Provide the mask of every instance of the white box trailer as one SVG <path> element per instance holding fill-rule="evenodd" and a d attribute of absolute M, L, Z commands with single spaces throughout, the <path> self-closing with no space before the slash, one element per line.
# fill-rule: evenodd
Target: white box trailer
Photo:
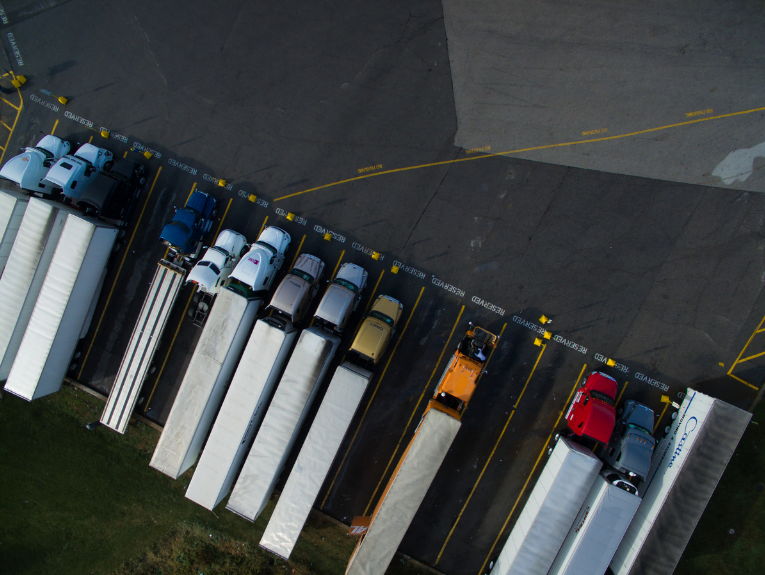
<path fill-rule="evenodd" d="M 220 406 L 233 373 L 251 330 L 263 299 L 246 296 L 227 288 L 221 291 L 216 298 L 195 349 L 150 463 L 152 467 L 174 479 L 178 477 L 195 463 Z"/>
<path fill-rule="evenodd" d="M 332 361 L 341 340 L 322 328 L 313 327 L 303 331 L 289 361 L 237 480 L 226 508 L 251 521 L 255 521 L 267 504 L 286 461 Z"/>
<path fill-rule="evenodd" d="M 23 217 L 4 272 L 0 280 L 0 380 L 7 380 L 20 345 L 65 224 L 68 215 L 75 212 L 66 206 L 35 198 L 31 198 Z"/>
<path fill-rule="evenodd" d="M 70 214 L 67 218 L 34 307 L 5 386 L 6 390 L 28 400 L 32 400 L 59 391 L 78 342 L 86 333 L 105 277 L 106 267 L 118 230 L 99 221 Z"/>
<path fill-rule="evenodd" d="M 28 203 L 29 199 L 28 195 L 13 191 L 0 189 L 0 276 L 2 275 Z"/>
<path fill-rule="evenodd" d="M 597 478 L 571 528 L 550 570 L 548 575 L 588 575 L 605 573 L 613 556 L 641 501 L 637 494 L 631 493 L 609 481 L 601 474 Z"/>
<path fill-rule="evenodd" d="M 260 546 L 284 558 L 288 559 L 311 510 L 363 395 L 372 376 L 371 372 L 347 362 L 337 368 L 273 513 L 261 539 Z"/>
<path fill-rule="evenodd" d="M 668 575 L 673 572 L 715 488 L 751 418 L 750 413 L 689 388 L 676 418 L 671 426 L 669 433 L 657 446 L 646 482 L 639 487 L 643 493 L 642 501 L 611 563 L 611 568 L 616 575 L 638 574 Z"/>
<path fill-rule="evenodd" d="M 602 466 L 602 462 L 589 451 L 580 445 L 561 438 L 557 443 L 516 522 L 492 570 L 492 575 L 547 575 L 561 547 Z"/>
<path fill-rule="evenodd" d="M 257 321 L 238 366 L 186 493 L 186 497 L 211 511 L 230 491 L 265 412 L 273 391 L 298 334 L 291 322 L 277 317 L 268 317 Z"/>
<path fill-rule="evenodd" d="M 359 542 L 352 555 L 346 570 L 346 575 L 383 575 L 392 560 L 450 447 L 461 426 L 460 420 L 434 407 L 426 413 L 407 448 L 393 473 L 393 477 L 372 515 L 368 529 Z"/>
<path fill-rule="evenodd" d="M 124 434 L 165 327 L 187 273 L 183 268 L 165 260 L 161 260 L 158 264 L 153 279 L 111 389 L 100 420 L 102 424 L 120 433 Z"/>

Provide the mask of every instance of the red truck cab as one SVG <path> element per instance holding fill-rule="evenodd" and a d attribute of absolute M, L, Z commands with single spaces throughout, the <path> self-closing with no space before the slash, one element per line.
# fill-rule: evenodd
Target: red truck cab
<path fill-rule="evenodd" d="M 578 390 L 565 416 L 568 427 L 578 436 L 587 437 L 599 442 L 608 443 L 614 427 L 616 415 L 615 408 L 615 401 L 617 389 L 617 383 L 615 379 L 603 373 L 597 371 L 590 374 L 583 387 Z"/>

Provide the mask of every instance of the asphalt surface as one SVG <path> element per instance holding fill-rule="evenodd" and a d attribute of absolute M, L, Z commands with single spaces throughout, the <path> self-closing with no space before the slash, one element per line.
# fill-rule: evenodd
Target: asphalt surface
<path fill-rule="evenodd" d="M 545 461 L 546 446 L 577 382 L 592 369 L 601 369 L 619 380 L 620 400 L 638 399 L 657 411 L 657 435 L 671 419 L 661 395 L 678 402 L 689 386 L 747 409 L 765 378 L 763 320 L 763 202 L 756 173 L 730 186 L 685 175 L 713 161 L 706 143 L 712 130 L 720 154 L 754 145 L 761 112 L 665 129 L 669 148 L 687 150 L 688 162 L 631 138 L 587 144 L 579 159 L 558 149 L 519 154 L 486 153 L 569 141 L 566 134 L 585 131 L 566 108 L 545 107 L 547 133 L 539 140 L 539 117 L 527 123 L 511 105 L 465 106 L 485 82 L 471 75 L 491 68 L 472 46 L 521 47 L 527 69 L 544 69 L 546 38 L 533 42 L 513 29 L 498 39 L 493 29 L 464 23 L 508 18 L 513 13 L 492 3 L 393 2 L 378 6 L 330 2 L 228 3 L 224 12 L 213 2 L 123 2 L 111 4 L 73 0 L 66 2 L 1 2 L 9 23 L 3 25 L 4 66 L 27 76 L 27 84 L 0 103 L 9 154 L 51 132 L 75 142 L 94 141 L 122 157 L 132 147 L 152 149 L 148 182 L 134 220 L 111 259 L 103 291 L 72 376 L 107 394 L 164 247 L 156 241 L 163 225 L 194 188 L 215 194 L 220 204 L 213 230 L 231 228 L 254 240 L 263 225 L 279 225 L 293 236 L 287 264 L 301 251 L 322 257 L 329 272 L 342 262 L 355 262 L 369 270 L 369 285 L 353 325 L 376 294 L 393 295 L 406 306 L 398 331 L 364 398 L 315 506 L 345 522 L 371 511 L 412 434 L 445 363 L 471 321 L 503 336 L 463 419 L 462 427 L 400 549 L 450 575 L 478 575 L 500 550 Z M 643 75 L 641 91 L 618 83 L 656 51 L 635 43 L 626 59 L 611 53 L 612 64 L 595 72 L 579 65 L 582 56 L 564 58 L 554 66 L 604 87 L 596 101 L 553 82 L 535 88 L 551 101 L 582 102 L 624 122 L 625 131 L 670 124 L 672 113 L 712 107 L 716 112 L 756 109 L 761 75 L 743 78 L 722 65 L 677 64 L 705 82 L 725 81 L 728 98 L 724 104 L 688 101 L 668 112 L 663 100 L 646 98 L 666 85 L 666 76 Z M 166 419 L 200 332 L 189 320 L 195 305 L 190 286 L 181 291 L 141 395 L 138 411 L 161 424 Z M 738 26 L 755 26 L 762 10 L 743 19 L 718 19 L 718 51 L 737 42 Z M 664 15 L 666 43 L 681 42 L 694 20 L 679 13 Z M 648 114 L 638 122 L 616 104 L 625 92 Z M 544 15 L 560 27 L 571 17 L 572 8 Z M 107 141 L 98 132 L 102 126 L 112 131 Z M 587 41 L 586 26 L 574 27 Z"/>

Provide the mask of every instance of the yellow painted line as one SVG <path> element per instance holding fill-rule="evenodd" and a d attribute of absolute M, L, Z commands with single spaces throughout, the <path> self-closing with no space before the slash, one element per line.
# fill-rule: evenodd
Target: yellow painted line
<path fill-rule="evenodd" d="M 367 315 L 370 308 L 375 298 L 374 296 L 376 295 L 377 289 L 382 278 L 384 274 L 384 270 L 382 270 L 373 290 L 372 295 L 372 296 L 369 301 L 362 317 L 364 317 Z"/>
<path fill-rule="evenodd" d="M 753 389 L 759 391 L 759 388 L 734 375 L 729 373 L 728 375 L 731 377 Z"/>
<path fill-rule="evenodd" d="M 275 202 L 319 190 L 359 180 L 400 172 L 483 159 L 494 157 L 547 149 L 593 143 L 625 138 L 713 120 L 753 113 L 765 110 L 765 106 L 753 109 L 697 119 L 638 131 L 618 135 L 537 146 L 501 152 L 442 161 L 370 173 L 323 185 L 286 195 L 272 200 Z"/>
<path fill-rule="evenodd" d="M 8 126 L 7 125 L 4 121 L 0 121 L 0 125 L 1 123 L 3 127 L 4 127 L 10 131 L 12 129 Z"/>
<path fill-rule="evenodd" d="M 149 407 L 151 400 L 159 382 L 178 334 L 181 326 L 186 315 L 189 306 L 196 290 L 193 288 L 191 293 L 184 308 L 180 321 L 179 321 L 168 349 L 166 355 L 160 368 L 159 372 L 144 409 L 144 413 L 146 413 Z"/>
<path fill-rule="evenodd" d="M 4 98 L 0 98 L 1 100 L 13 108 L 17 110 L 20 110 L 21 108 L 14 105 Z"/>
<path fill-rule="evenodd" d="M 744 362 L 749 361 L 758 357 L 765 355 L 765 352 L 762 352 L 751 356 L 749 356 L 740 360 L 739 363 L 743 363 Z"/>
<path fill-rule="evenodd" d="M 306 238 L 306 235 L 304 234 L 301 240 L 294 257 L 291 264 L 289 268 L 290 270 L 293 268 L 298 257 L 303 244 Z"/>
<path fill-rule="evenodd" d="M 454 531 L 480 482 L 500 443 L 509 424 L 513 417 L 520 398 L 512 410 L 493 448 L 469 494 L 443 544 L 433 565 L 438 563 Z M 540 353 L 521 394 L 522 396 L 536 368 L 542 355 L 547 345 L 543 345 Z"/>
<path fill-rule="evenodd" d="M 128 152 L 126 150 L 123 155 L 123 158 L 126 158 Z"/>
<path fill-rule="evenodd" d="M 334 269 L 331 278 L 334 279 L 345 253 L 345 250 L 342 250 L 340 256 Z"/>
<path fill-rule="evenodd" d="M 619 405 L 621 398 L 628 385 L 629 381 L 626 381 L 623 388 L 622 389 L 617 398 L 615 405 Z"/>
<path fill-rule="evenodd" d="M 169 251 L 170 247 L 166 248 L 164 255 L 162 259 L 167 259 L 168 253 L 169 255 Z"/>
<path fill-rule="evenodd" d="M 543 447 L 514 504 L 511 510 L 490 549 L 478 573 L 480 575 L 484 575 L 484 569 L 490 558 L 496 546 L 515 510 L 522 496 L 542 457 L 546 451 L 551 438 L 556 431 L 558 425 L 574 393 L 578 386 L 583 373 L 586 368 L 586 363 L 581 370 L 580 375 L 570 393 L 564 405 L 564 409 L 560 412 L 557 420 Z"/>
<path fill-rule="evenodd" d="M 412 422 L 413 418 L 417 412 L 426 392 L 431 388 L 431 382 L 438 369 L 440 363 L 446 350 L 449 346 L 457 326 L 466 306 L 463 305 L 448 337 L 440 355 L 428 380 L 417 402 L 412 411 L 405 427 L 378 483 L 362 515 L 366 515 L 375 498 L 376 494 L 380 487 L 397 453 Z M 422 295 L 424 288 L 421 289 L 420 296 Z"/>
<path fill-rule="evenodd" d="M 53 135 L 54 134 L 56 129 L 58 125 L 59 120 L 57 118 L 56 121 L 55 120 L 54 125 L 51 131 L 51 135 Z"/>
<path fill-rule="evenodd" d="M 88 141 L 88 143 L 91 143 L 93 138 L 93 136 L 91 135 Z"/>
<path fill-rule="evenodd" d="M 230 198 L 228 204 L 220 221 L 217 229 L 215 233 L 214 238 L 218 239 L 217 238 L 220 232 L 223 222 L 224 221 L 231 206 L 233 200 L 231 199 Z"/>
<path fill-rule="evenodd" d="M 194 182 L 191 189 L 186 201 L 187 204 L 189 200 L 190 200 L 191 196 L 194 192 L 197 184 Z"/>
<path fill-rule="evenodd" d="M 654 426 L 653 430 L 654 434 L 658 428 L 660 423 L 668 408 L 670 404 L 670 402 L 666 403 L 659 417 L 656 422 L 655 426 Z"/>
<path fill-rule="evenodd" d="M 162 167 L 160 166 L 156 174 L 148 194 L 145 200 L 129 241 L 124 252 L 113 283 L 110 290 L 105 304 L 84 358 L 77 376 L 78 380 L 80 378 L 93 345 L 98 333 L 115 288 L 120 276 L 123 265 L 128 254 L 137 230 L 139 226 L 156 183 L 161 172 Z"/>
<path fill-rule="evenodd" d="M 156 379 L 148 400 L 144 409 L 144 414 L 148 409 L 149 405 L 154 392 L 159 382 L 178 333 L 185 317 L 189 306 L 196 290 L 194 288 L 188 300 L 171 342 Z M 232 199 L 229 199 L 229 202 L 220 222 L 216 233 L 216 237 L 222 226 L 232 202 Z"/>
<path fill-rule="evenodd" d="M 18 119 L 20 115 L 20 112 L 23 107 L 23 98 L 19 89 L 17 87 L 17 91 L 20 100 L 19 107 L 17 107 L 11 104 L 7 100 L 2 99 L 12 107 L 17 110 L 12 127 L 10 129 L 8 136 L 2 149 L 2 154 L 0 154 L 0 163 L 2 163 L 5 154 L 12 135 L 15 129 Z"/>
<path fill-rule="evenodd" d="M 268 219 L 268 216 L 266 216 L 261 226 L 258 236 L 262 233 L 265 227 L 266 223 Z"/>
<path fill-rule="evenodd" d="M 387 370 L 400 342 L 403 338 L 404 333 L 405 333 L 417 307 L 424 290 L 424 286 L 420 292 L 416 301 L 410 313 L 406 323 L 390 355 L 373 391 L 372 395 L 367 403 L 361 418 L 356 428 L 346 451 L 328 488 L 320 507 L 324 506 L 328 497 L 331 492 L 338 475 L 343 466 L 347 456 L 353 444 L 362 425 L 366 415 L 374 399 Z"/>
<path fill-rule="evenodd" d="M 761 329 L 763 324 L 765 321 L 765 317 L 764 315 L 757 327 L 750 336 L 747 342 L 744 346 L 736 359 L 728 372 L 728 375 L 731 375 L 731 373 L 735 367 L 739 362 L 743 354 L 750 344 L 755 334 Z"/>

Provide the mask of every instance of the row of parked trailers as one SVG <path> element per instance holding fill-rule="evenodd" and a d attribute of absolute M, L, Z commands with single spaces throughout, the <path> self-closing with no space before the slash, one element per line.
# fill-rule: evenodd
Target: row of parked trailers
<path fill-rule="evenodd" d="M 107 264 L 118 230 L 60 204 L 3 190 L 0 194 L 0 217 L 3 265 L 0 281 L 0 380 L 6 380 L 4 389 L 27 400 L 32 400 L 58 391 L 69 368 L 78 342 L 87 332 L 105 276 Z"/>
<path fill-rule="evenodd" d="M 689 388 L 669 432 L 657 446 L 647 480 L 638 486 L 639 496 L 628 492 L 608 481 L 605 474 L 600 474 L 603 463 L 588 450 L 565 439 L 559 440 L 534 487 L 491 571 L 491 575 L 601 575 L 609 569 L 616 575 L 668 575 L 673 572 L 716 486 L 751 418 L 751 414 Z"/>

